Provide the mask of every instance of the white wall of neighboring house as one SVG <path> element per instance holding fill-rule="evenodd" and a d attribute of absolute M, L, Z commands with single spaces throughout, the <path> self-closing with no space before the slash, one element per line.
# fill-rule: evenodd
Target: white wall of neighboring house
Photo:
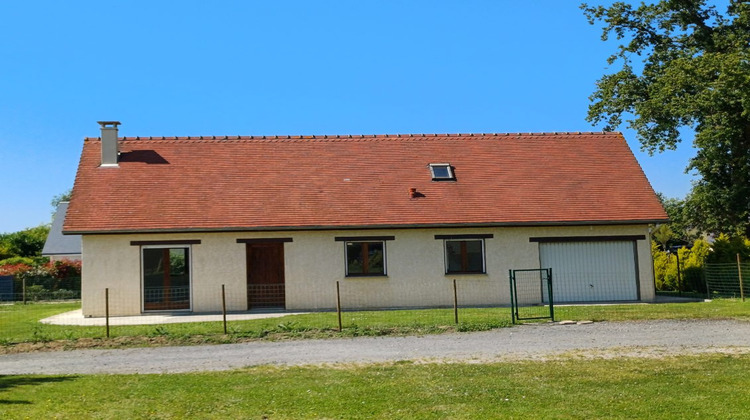
<path fill-rule="evenodd" d="M 141 234 L 83 235 L 82 307 L 85 316 L 103 316 L 105 311 L 104 290 L 109 289 L 111 316 L 142 314 L 141 246 L 131 245 L 131 241 L 164 241 L 201 240 L 200 244 L 191 245 L 191 295 L 193 312 L 221 312 L 221 285 L 225 284 L 227 309 L 231 311 L 247 310 L 246 281 L 246 245 L 236 239 L 292 238 L 292 242 L 284 243 L 286 310 L 320 310 L 336 308 L 336 281 L 340 282 L 342 307 L 346 309 L 361 308 L 418 307 L 451 306 L 453 301 L 452 280 L 457 279 L 460 305 L 508 305 L 510 301 L 508 273 L 509 269 L 540 268 L 539 243 L 528 241 L 531 237 L 584 236 L 624 236 L 643 235 L 648 239 L 647 225 L 618 225 L 612 226 L 528 227 L 362 230 L 160 234 Z M 396 236 L 386 243 L 387 277 L 345 277 L 345 243 L 334 238 L 355 236 Z M 457 235 L 462 234 L 492 234 L 493 238 L 485 240 L 486 274 L 445 274 L 444 243 L 434 235 Z M 649 239 L 636 241 L 640 301 L 652 301 L 655 297 Z"/>

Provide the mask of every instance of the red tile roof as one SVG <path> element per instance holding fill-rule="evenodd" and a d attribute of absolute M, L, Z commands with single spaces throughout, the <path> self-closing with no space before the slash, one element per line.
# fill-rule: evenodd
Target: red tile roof
<path fill-rule="evenodd" d="M 73 193 L 64 228 L 67 233 L 95 233 L 145 231 L 160 231 L 351 228 L 370 227 L 597 224 L 649 223 L 666 220 L 666 214 L 621 133 L 534 133 L 526 134 L 465 134 L 342 136 L 182 137 L 120 137 L 121 156 L 118 168 L 99 167 L 101 142 L 97 137 L 85 139 Z M 429 163 L 450 163 L 455 171 L 456 181 L 431 181 Z M 417 196 L 413 199 L 409 189 L 416 188 Z"/>

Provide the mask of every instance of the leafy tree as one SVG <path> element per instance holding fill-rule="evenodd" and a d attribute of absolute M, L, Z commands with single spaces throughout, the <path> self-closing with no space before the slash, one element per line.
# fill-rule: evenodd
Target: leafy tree
<path fill-rule="evenodd" d="M 73 188 L 69 189 L 65 192 L 58 195 L 54 196 L 51 202 L 53 209 L 57 208 L 61 202 L 65 202 L 70 201 L 70 200 L 72 196 L 72 189 Z"/>
<path fill-rule="evenodd" d="M 16 257 L 38 257 L 40 256 L 50 229 L 50 225 L 42 225 L 12 233 L 2 235 L 0 238 L 0 248 L 5 249 L 5 258 Z"/>
<path fill-rule="evenodd" d="M 669 243 L 674 239 L 675 235 L 674 233 L 668 224 L 660 224 L 653 229 L 651 235 L 655 243 L 656 243 L 660 246 L 661 250 L 666 251 L 669 247 Z"/>
<path fill-rule="evenodd" d="M 7 275 L 8 273 L 4 271 L 8 266 L 22 265 L 31 266 L 35 264 L 35 259 L 27 257 L 21 257 L 15 256 L 17 257 L 11 257 L 6 259 L 0 260 L 0 275 Z"/>
<path fill-rule="evenodd" d="M 745 262 L 750 261 L 750 239 L 734 236 L 733 238 L 723 234 L 717 237 L 712 245 L 712 252 L 708 259 L 708 262 L 713 263 L 734 263 L 738 253 L 740 256 L 741 260 Z"/>
<path fill-rule="evenodd" d="M 29 258 L 41 257 L 41 253 L 49 233 L 50 227 L 49 225 L 44 224 L 39 226 L 12 233 L 0 234 L 0 261 L 7 259 L 16 257 Z M 72 194 L 72 189 L 61 194 L 54 196 L 50 204 L 56 209 L 60 202 L 69 201 Z"/>
<path fill-rule="evenodd" d="M 664 242 L 660 240 L 667 233 L 661 231 L 659 226 L 654 230 L 652 235 L 657 242 L 666 246 L 668 241 L 670 245 L 684 244 L 691 243 L 701 235 L 696 226 L 696 222 L 689 206 L 685 200 L 676 198 L 667 198 L 661 193 L 656 194 L 662 204 L 670 220 L 671 236 Z M 658 239 L 656 235 L 660 235 Z"/>
<path fill-rule="evenodd" d="M 750 237 L 750 3 L 742 0 L 731 0 L 724 12 L 702 0 L 662 0 L 654 3 L 635 6 L 618 1 L 609 6 L 581 6 L 590 23 L 603 22 L 602 40 L 607 40 L 612 33 L 622 43 L 608 60 L 609 64 L 621 63 L 621 69 L 600 79 L 592 96 L 587 119 L 595 124 L 604 122 L 606 131 L 620 126 L 624 115 L 628 116 L 629 127 L 635 129 L 643 149 L 651 153 L 674 149 L 681 140 L 681 128 L 689 127 L 696 133 L 693 142 L 698 154 L 690 160 L 687 170 L 696 170 L 700 176 L 687 201 L 687 207 L 693 214 L 697 227 L 706 232 L 742 233 Z"/>
<path fill-rule="evenodd" d="M 0 261 L 5 259 L 10 258 L 17 256 L 11 251 L 11 246 L 9 240 L 9 234 L 4 233 L 0 233 Z"/>

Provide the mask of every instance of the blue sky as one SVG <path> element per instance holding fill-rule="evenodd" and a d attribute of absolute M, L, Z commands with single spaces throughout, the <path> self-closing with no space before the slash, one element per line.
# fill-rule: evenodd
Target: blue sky
<path fill-rule="evenodd" d="M 589 25 L 575 1 L 546 0 L 528 1 L 481 0 L 453 1 L 195 1 L 174 2 L 144 1 L 4 2 L 0 7 L 0 155 L 5 179 L 0 207 L 0 232 L 11 232 L 51 221 L 50 199 L 72 187 L 84 136 L 99 136 L 98 120 L 121 120 L 120 136 L 368 134 L 407 133 L 600 131 L 585 121 L 588 101 L 596 80 L 608 71 L 606 60 L 617 44 L 600 41 L 600 28 Z M 622 126 L 623 131 L 655 190 L 672 197 L 683 197 L 689 190 L 692 177 L 683 171 L 693 153 L 690 137 L 676 150 L 652 156 L 642 152 L 633 132 Z"/>

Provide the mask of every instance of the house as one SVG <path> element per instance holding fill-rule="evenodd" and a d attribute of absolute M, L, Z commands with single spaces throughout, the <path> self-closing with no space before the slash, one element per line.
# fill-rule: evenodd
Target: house
<path fill-rule="evenodd" d="M 42 256 L 48 257 L 52 262 L 64 260 L 77 261 L 81 260 L 81 235 L 63 235 L 62 230 L 69 202 L 60 202 L 55 212 L 48 236 L 43 247 Z"/>
<path fill-rule="evenodd" d="M 621 133 L 437 134 L 424 135 L 118 137 L 118 122 L 101 122 L 101 138 L 86 138 L 63 232 L 82 236 L 83 272 L 82 306 L 85 316 L 103 316 L 105 287 L 114 301 L 109 312 L 116 316 L 166 310 L 208 312 L 221 310 L 220 287 L 225 284 L 227 310 L 239 311 L 268 306 L 296 310 L 320 310 L 336 308 L 335 286 L 339 281 L 345 308 L 425 307 L 451 305 L 453 278 L 460 282 L 462 305 L 503 305 L 509 303 L 508 273 L 510 269 L 552 267 L 556 301 L 652 301 L 655 297 L 648 225 L 667 221 L 667 216 Z"/>

